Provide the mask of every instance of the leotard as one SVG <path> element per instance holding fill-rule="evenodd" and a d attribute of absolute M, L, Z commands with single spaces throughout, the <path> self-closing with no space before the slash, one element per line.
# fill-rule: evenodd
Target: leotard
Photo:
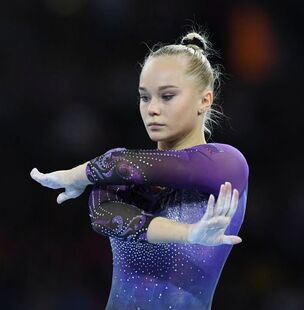
<path fill-rule="evenodd" d="M 206 210 L 207 202 L 210 194 L 218 196 L 220 185 L 228 180 L 239 192 L 239 201 L 237 210 L 225 232 L 226 235 L 237 235 L 243 222 L 245 213 L 248 187 L 249 168 L 246 159 L 240 151 L 230 145 L 217 143 L 209 143 L 178 150 L 138 149 L 115 148 L 89 161 L 86 171 L 87 177 L 94 183 L 89 199 L 89 213 L 93 229 L 98 233 L 109 237 L 113 254 L 113 273 L 111 290 L 106 310 L 123 309 L 153 310 L 172 309 L 180 310 L 189 309 L 210 310 L 215 289 L 225 262 L 233 245 L 205 246 L 194 244 L 170 243 L 151 244 L 147 241 L 146 232 L 150 222 L 154 217 L 159 216 L 183 223 L 194 223 L 200 220 Z"/>

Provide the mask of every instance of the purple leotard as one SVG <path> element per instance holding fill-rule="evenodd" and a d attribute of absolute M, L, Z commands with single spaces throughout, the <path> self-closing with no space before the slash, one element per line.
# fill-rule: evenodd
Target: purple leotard
<path fill-rule="evenodd" d="M 237 210 L 225 232 L 226 235 L 237 235 L 243 222 L 246 206 L 249 170 L 245 157 L 235 148 L 227 144 L 207 143 L 180 150 L 160 150 L 156 149 L 140 150 L 131 150 L 123 148 L 112 149 L 104 154 L 93 159 L 87 165 L 87 177 L 94 183 L 89 200 L 89 207 L 92 226 L 95 231 L 110 238 L 113 255 L 113 274 L 111 290 L 106 310 L 121 309 L 139 309 L 143 310 L 156 309 L 199 309 L 206 310 L 211 309 L 213 295 L 223 267 L 232 247 L 231 245 L 207 246 L 176 243 L 168 243 L 152 244 L 147 241 L 146 232 L 150 221 L 157 216 L 165 217 L 174 221 L 186 223 L 194 223 L 200 220 L 206 210 L 207 202 L 210 194 L 218 195 L 221 184 L 228 181 L 239 191 L 239 201 Z M 155 192 L 155 185 L 163 187 L 163 191 Z"/>

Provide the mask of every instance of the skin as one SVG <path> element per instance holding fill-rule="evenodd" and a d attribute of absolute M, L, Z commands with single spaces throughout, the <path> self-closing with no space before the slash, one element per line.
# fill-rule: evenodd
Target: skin
<path fill-rule="evenodd" d="M 158 149 L 181 149 L 200 144 L 205 144 L 206 142 L 204 134 L 202 130 L 203 119 L 207 109 L 211 106 L 213 99 L 213 93 L 209 88 L 200 93 L 197 87 L 193 80 L 188 78 L 185 73 L 188 63 L 187 57 L 179 55 L 180 56 L 164 56 L 152 58 L 148 60 L 142 70 L 139 83 L 140 105 L 140 113 L 148 134 L 151 140 L 157 142 Z M 148 127 L 149 122 L 157 122 L 165 125 L 157 129 Z M 177 88 L 172 87 L 161 90 L 159 88 L 167 85 L 175 85 Z"/>
<path fill-rule="evenodd" d="M 148 60 L 142 70 L 139 83 L 140 105 L 140 113 L 150 139 L 156 142 L 159 150 L 173 149 L 177 150 L 206 143 L 205 137 L 202 128 L 205 113 L 212 103 L 213 99 L 213 92 L 209 89 L 199 92 L 197 86 L 192 79 L 188 78 L 185 73 L 188 63 L 187 57 L 179 55 L 180 56 L 164 56 L 152 58 Z M 149 226 L 147 234 L 148 240 L 153 243 L 164 242 L 187 242 L 207 245 L 236 244 L 242 241 L 239 236 L 225 236 L 224 232 L 236 210 L 238 201 L 238 191 L 231 188 L 231 183 L 227 182 L 221 186 L 219 197 L 216 203 L 214 196 L 210 195 L 207 211 L 202 219 L 197 223 L 188 225 L 172 222 L 166 218 L 157 217 L 152 220 Z M 151 128 L 147 125 L 151 122 L 155 122 L 165 125 L 158 128 Z M 166 85 L 176 86 L 162 89 Z M 155 185 L 154 190 L 161 189 Z"/>
<path fill-rule="evenodd" d="M 199 92 L 195 82 L 184 74 L 189 60 L 184 56 L 162 56 L 149 59 L 142 70 L 139 83 L 140 103 L 140 113 L 150 139 L 156 142 L 159 150 L 174 149 L 178 150 L 206 143 L 205 137 L 202 128 L 205 113 L 212 103 L 213 99 L 213 92 L 209 89 Z M 239 236 L 225 236 L 224 232 L 231 220 L 237 208 L 238 200 L 238 191 L 232 188 L 231 183 L 227 182 L 222 185 L 216 203 L 214 196 L 210 195 L 206 213 L 199 222 L 192 224 L 177 223 L 166 218 L 156 217 L 151 221 L 147 232 L 148 240 L 153 243 L 166 242 L 183 242 L 208 245 L 231 244 L 236 244 L 242 241 Z M 33 179 L 42 185 L 54 189 L 63 188 L 66 190 L 58 195 L 57 200 L 58 205 L 69 199 L 75 198 L 82 194 L 86 187 L 90 183 L 86 176 L 85 169 L 88 162 L 68 170 L 62 170 L 49 173 L 40 173 L 37 168 L 32 169 L 30 174 Z M 155 122 L 165 125 L 158 128 L 147 127 L 150 122 Z M 167 85 L 177 86 L 164 89 L 159 89 Z"/>

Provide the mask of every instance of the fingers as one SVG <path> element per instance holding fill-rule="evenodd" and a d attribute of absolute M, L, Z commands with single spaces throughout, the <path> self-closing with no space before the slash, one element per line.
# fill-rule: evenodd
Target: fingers
<path fill-rule="evenodd" d="M 30 173 L 30 176 L 34 179 L 36 180 L 37 175 L 38 177 L 39 172 L 37 168 L 33 168 Z"/>
<path fill-rule="evenodd" d="M 231 201 L 231 192 L 232 188 L 231 183 L 227 182 L 225 184 L 225 199 L 221 211 L 220 215 L 226 215 L 226 214 L 230 207 Z"/>
<path fill-rule="evenodd" d="M 224 235 L 222 239 L 222 244 L 227 244 L 232 245 L 237 244 L 242 242 L 242 239 L 240 237 L 232 235 L 228 236 Z"/>
<path fill-rule="evenodd" d="M 221 185 L 220 190 L 216 204 L 214 208 L 213 217 L 214 215 L 221 216 L 227 216 L 231 218 L 232 218 L 237 208 L 239 195 L 238 196 L 238 192 L 235 188 L 232 192 L 232 186 L 230 182 L 224 182 L 226 183 Z"/>
<path fill-rule="evenodd" d="M 38 169 L 37 168 L 33 168 L 30 173 L 31 177 L 33 178 L 33 177 L 36 173 L 37 171 L 38 173 Z"/>
<path fill-rule="evenodd" d="M 33 179 L 42 185 L 49 188 L 56 189 L 63 187 L 58 180 L 58 177 L 55 176 L 56 172 L 46 173 L 46 174 L 39 172 L 37 168 L 33 168 L 30 174 Z"/>
<path fill-rule="evenodd" d="M 30 176 L 36 181 L 43 185 L 45 185 L 46 179 L 46 178 L 45 174 L 44 174 L 40 172 L 39 172 L 37 168 L 33 168 L 31 172 L 30 171 Z"/>
<path fill-rule="evenodd" d="M 225 184 L 222 184 L 220 188 L 220 190 L 216 204 L 214 212 L 217 215 L 225 215 L 227 212 L 229 208 L 231 199 L 231 191 L 232 187 L 230 182 L 225 182 Z"/>
<path fill-rule="evenodd" d="M 220 215 L 222 211 L 223 205 L 225 201 L 226 189 L 226 183 L 220 186 L 220 189 L 216 204 L 214 210 L 214 215 Z"/>
<path fill-rule="evenodd" d="M 214 207 L 215 197 L 211 194 L 209 197 L 209 198 L 206 211 L 202 219 L 208 219 L 212 217 L 213 215 Z"/>
<path fill-rule="evenodd" d="M 231 219 L 235 213 L 237 209 L 239 197 L 239 193 L 238 190 L 234 189 L 233 191 L 233 195 L 232 196 L 230 208 L 227 213 L 226 216 L 230 217 Z"/>

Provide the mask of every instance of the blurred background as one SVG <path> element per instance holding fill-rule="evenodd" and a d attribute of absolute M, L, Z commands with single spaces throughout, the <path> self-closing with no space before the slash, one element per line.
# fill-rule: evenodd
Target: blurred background
<path fill-rule="evenodd" d="M 139 114 L 137 89 L 141 63 L 148 51 L 146 44 L 150 47 L 156 43 L 172 43 L 194 25 L 199 25 L 209 33 L 209 38 L 220 55 L 216 62 L 224 66 L 226 75 L 218 102 L 227 116 L 214 130 L 210 142 L 229 143 L 240 149 L 249 163 L 250 173 L 247 212 L 240 232 L 243 242 L 233 248 L 224 268 L 213 299 L 213 309 L 286 309 L 291 310 L 304 309 L 303 278 L 304 195 L 303 166 L 303 99 L 303 2 L 292 0 L 282 3 L 273 1 L 201 1 L 61 0 L 39 0 L 0 2 L 0 107 L 2 183 L 0 230 L 0 309 L 104 309 L 111 285 L 112 258 L 109 240 L 95 233 L 91 228 L 87 205 L 90 188 L 79 198 L 57 205 L 56 198 L 60 191 L 43 187 L 31 179 L 29 174 L 33 166 L 44 172 L 71 168 L 117 147 L 138 148 L 156 148 L 155 143 L 149 139 Z"/>

